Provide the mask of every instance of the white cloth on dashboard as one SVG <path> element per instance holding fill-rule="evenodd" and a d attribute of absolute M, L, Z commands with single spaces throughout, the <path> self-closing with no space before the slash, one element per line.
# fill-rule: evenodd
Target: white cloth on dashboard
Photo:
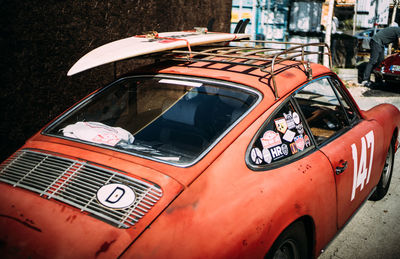
<path fill-rule="evenodd" d="M 77 122 L 74 124 L 69 125 L 62 129 L 64 136 L 78 139 L 100 144 L 104 144 L 114 146 L 121 141 L 131 144 L 134 142 L 134 136 L 127 131 L 119 127 L 111 127 L 99 122 Z"/>

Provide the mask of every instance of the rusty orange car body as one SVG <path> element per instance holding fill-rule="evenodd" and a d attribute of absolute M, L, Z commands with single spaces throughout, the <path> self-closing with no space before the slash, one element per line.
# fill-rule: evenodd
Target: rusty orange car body
<path fill-rule="evenodd" d="M 272 75 L 260 69 L 238 64 L 229 64 L 199 60 L 190 62 L 175 62 L 149 68 L 133 75 L 155 75 L 159 78 L 189 82 L 208 82 L 225 85 L 229 88 L 242 87 L 253 94 L 254 100 L 247 110 L 229 127 L 197 158 L 186 164 L 176 164 L 172 158 L 151 158 L 141 155 L 58 135 L 50 127 L 62 119 L 62 115 L 28 140 L 22 148 L 2 164 L 0 175 L 0 251 L 11 257 L 54 258 L 260 258 L 270 255 L 271 249 L 278 250 L 276 243 L 287 229 L 300 221 L 306 239 L 305 248 L 307 257 L 317 257 L 329 242 L 379 186 L 382 173 L 393 162 L 387 154 L 394 154 L 400 123 L 400 113 L 393 105 L 382 104 L 367 111 L 361 111 L 338 77 L 328 67 L 309 62 L 312 79 L 296 61 L 285 61 L 275 66 L 274 80 L 279 94 L 274 93 Z M 127 227 L 116 226 L 85 209 L 52 197 L 58 187 L 52 186 L 42 194 L 10 181 L 6 174 L 18 160 L 22 155 L 39 156 L 42 162 L 49 157 L 58 161 L 71 160 L 84 167 L 89 165 L 98 171 L 115 172 L 125 179 L 135 179 L 155 188 L 160 192 L 159 198 L 138 221 Z M 327 84 L 342 96 L 337 104 L 343 106 L 349 123 L 327 137 L 317 138 L 318 131 L 312 130 L 302 103 L 311 93 L 303 89 L 316 84 Z M 69 168 L 69 178 L 64 176 L 57 180 L 62 186 L 75 178 L 80 169 Z M 291 109 L 292 118 L 282 117 L 281 109 Z M 279 139 L 266 144 L 267 131 Z M 316 95 L 306 101 L 311 102 L 322 95 Z M 84 190 L 76 190 L 76 195 L 84 194 Z M 74 107 L 64 114 L 72 113 Z M 262 149 L 263 156 L 257 159 Z M 114 211 L 119 209 L 105 208 Z"/>

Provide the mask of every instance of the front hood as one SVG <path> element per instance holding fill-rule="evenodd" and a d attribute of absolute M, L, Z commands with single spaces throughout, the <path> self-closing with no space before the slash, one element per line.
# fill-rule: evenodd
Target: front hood
<path fill-rule="evenodd" d="M 136 238 L 166 207 L 184 188 L 173 179 L 154 170 L 132 163 L 125 167 L 125 171 L 118 170 L 108 165 L 96 164 L 86 160 L 41 150 L 31 149 L 22 149 L 16 153 L 2 164 L 0 170 L 0 253 L 10 257 L 67 258 L 85 258 L 118 257 Z M 114 161 L 113 165 L 119 164 Z"/>

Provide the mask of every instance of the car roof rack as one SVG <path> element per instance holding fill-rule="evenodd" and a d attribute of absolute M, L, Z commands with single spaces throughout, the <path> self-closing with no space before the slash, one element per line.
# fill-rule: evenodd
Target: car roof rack
<path fill-rule="evenodd" d="M 208 47 L 198 51 L 172 50 L 173 59 L 178 61 L 203 62 L 225 63 L 225 64 L 249 66 L 254 68 L 258 68 L 262 71 L 271 75 L 275 99 L 279 98 L 278 90 L 275 80 L 275 75 L 281 70 L 275 71 L 275 65 L 280 64 L 285 61 L 291 60 L 296 61 L 303 67 L 308 79 L 312 80 L 312 70 L 309 62 L 306 58 L 306 56 L 313 55 L 328 55 L 330 69 L 332 66 L 332 60 L 330 48 L 326 43 L 305 43 L 283 42 L 273 41 L 251 40 L 241 40 L 233 42 L 236 44 L 239 43 L 244 44 L 244 46 L 234 46 Z M 311 47 L 323 48 L 322 52 L 307 50 Z M 279 48 L 267 47 L 269 45 L 280 46 Z M 254 44 L 253 48 L 245 45 Z"/>

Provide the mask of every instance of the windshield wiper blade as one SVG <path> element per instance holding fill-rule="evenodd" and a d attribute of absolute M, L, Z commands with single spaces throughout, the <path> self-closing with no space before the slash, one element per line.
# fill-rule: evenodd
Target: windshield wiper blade
<path fill-rule="evenodd" d="M 150 146 L 141 144 L 139 145 L 135 144 L 131 144 L 124 142 L 119 142 L 117 145 L 117 147 L 119 147 L 123 149 L 135 150 L 136 151 L 150 153 L 156 155 L 162 155 L 162 153 L 158 150 Z"/>
<path fill-rule="evenodd" d="M 171 161 L 176 162 L 180 161 L 181 158 L 177 156 L 153 156 L 154 158 L 166 161 Z"/>

